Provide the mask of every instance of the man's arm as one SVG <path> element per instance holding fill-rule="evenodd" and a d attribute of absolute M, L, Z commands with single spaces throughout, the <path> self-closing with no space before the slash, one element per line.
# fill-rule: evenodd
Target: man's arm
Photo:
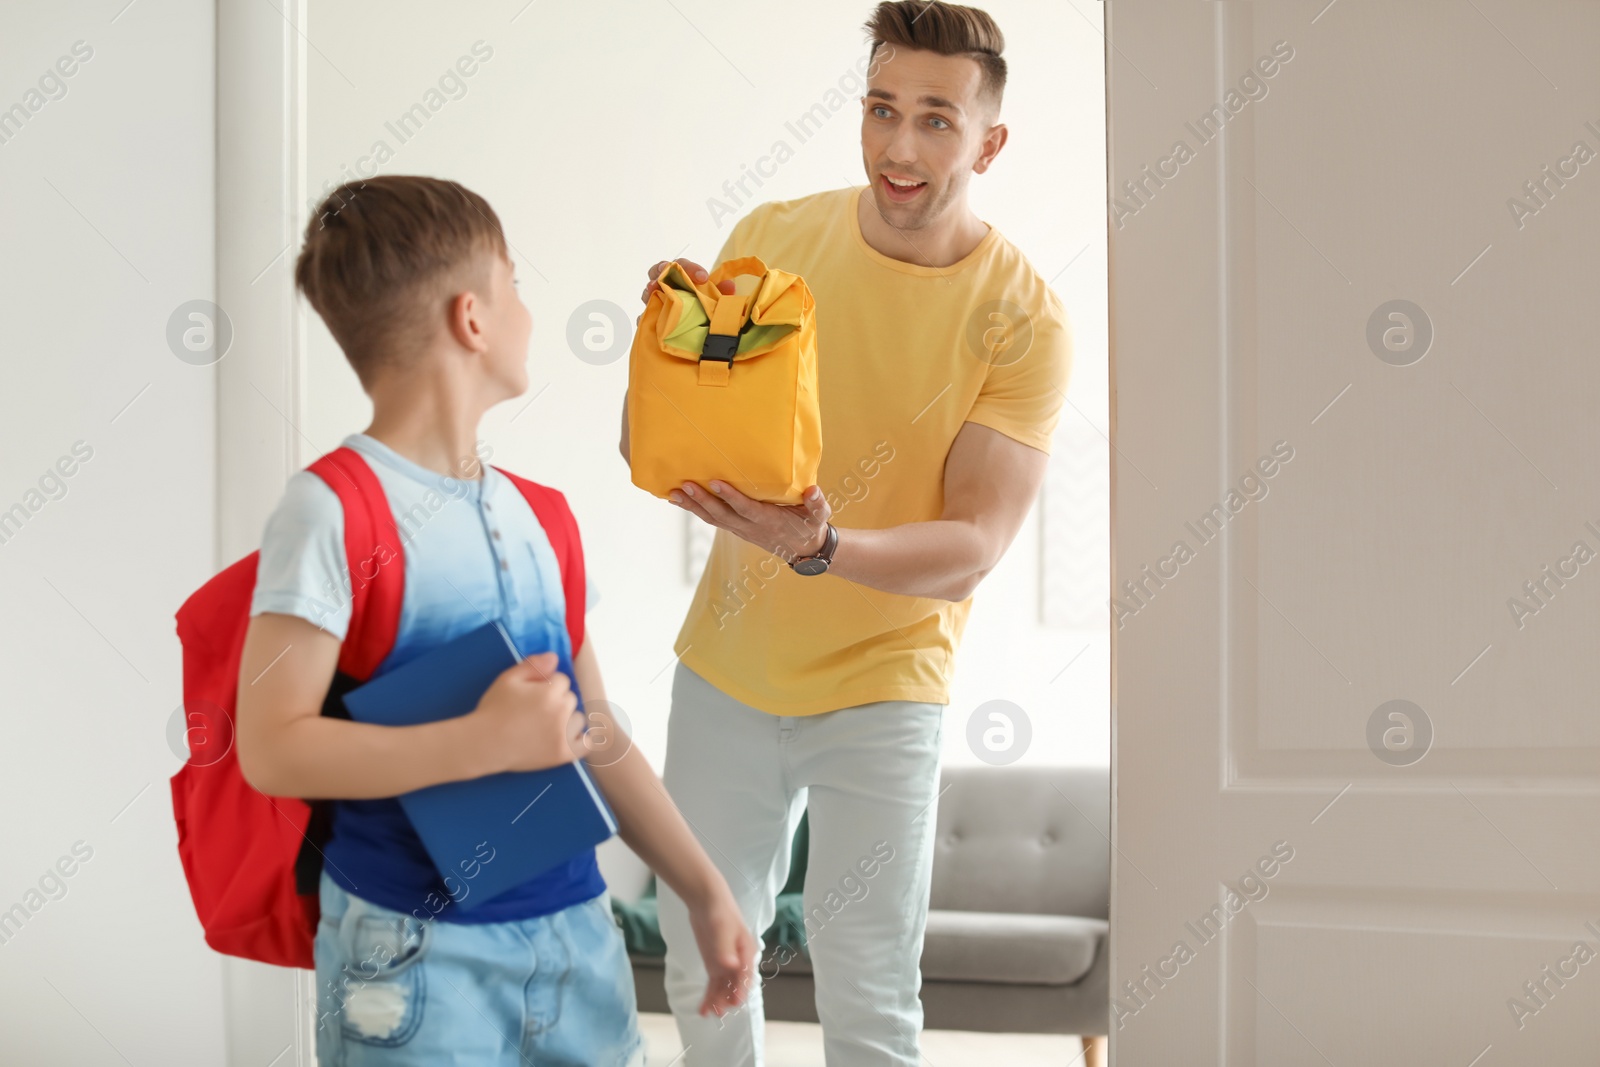
<path fill-rule="evenodd" d="M 982 424 L 966 422 L 954 439 L 945 464 L 943 508 L 939 520 L 904 524 L 883 529 L 839 529 L 839 541 L 827 573 L 888 592 L 958 601 L 970 596 L 1008 550 L 1041 488 L 1049 455 Z"/>
<path fill-rule="evenodd" d="M 982 424 L 966 422 L 959 431 L 947 456 L 944 475 L 944 505 L 939 519 L 878 529 L 838 529 L 839 541 L 827 574 L 815 580 L 838 577 L 891 593 L 957 601 L 965 599 L 1001 559 L 1015 537 L 1042 484 L 1049 455 Z M 668 498 L 706 521 L 787 559 L 819 551 L 831 511 L 818 487 L 809 487 L 802 505 L 782 506 L 752 500 L 725 483 L 713 482 L 717 494 L 691 482 Z"/>

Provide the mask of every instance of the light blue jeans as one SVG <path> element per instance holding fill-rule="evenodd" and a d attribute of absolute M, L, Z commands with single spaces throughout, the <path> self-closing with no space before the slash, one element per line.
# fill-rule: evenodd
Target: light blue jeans
<path fill-rule="evenodd" d="M 552 914 L 514 922 L 466 924 L 421 919 L 382 907 L 349 893 L 324 873 L 320 885 L 321 917 L 314 944 L 318 1000 L 317 1052 L 319 1067 L 434 1067 L 442 1065 L 569 1067 L 643 1067 L 646 1052 L 637 1025 L 635 992 L 624 942 L 612 916 L 609 892 Z"/>
<path fill-rule="evenodd" d="M 943 704 L 886 700 L 800 718 L 769 714 L 730 697 L 679 661 L 674 678 L 664 773 L 664 784 L 729 884 L 749 929 L 758 939 L 775 917 L 775 895 L 788 878 L 792 835 L 802 812 L 809 809 L 809 850 L 803 896 L 804 922 L 827 1067 L 920 1067 L 920 963 L 928 905 L 939 787 Z M 661 931 L 666 944 L 665 987 L 685 1051 L 682 1067 L 759 1067 L 763 1062 L 764 1024 L 760 983 L 754 984 L 748 1004 L 721 1017 L 697 1014 L 707 979 L 684 901 L 665 884 L 657 885 Z M 760 962 L 760 982 L 775 978 L 793 957 L 781 952 Z"/>

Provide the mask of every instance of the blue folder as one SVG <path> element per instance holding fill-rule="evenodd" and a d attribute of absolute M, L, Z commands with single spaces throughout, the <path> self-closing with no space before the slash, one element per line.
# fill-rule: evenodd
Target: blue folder
<path fill-rule="evenodd" d="M 565 862 L 611 837 L 618 830 L 615 818 L 581 761 L 532 772 L 508 772 L 432 786 L 401 795 L 398 800 L 459 908 L 467 911 Z M 354 721 L 396 726 L 413 725 L 469 714 L 498 675 L 523 658 L 502 626 L 493 621 L 432 650 L 345 694 L 344 703 Z M 493 849 L 491 862 L 483 862 L 482 843 Z M 562 670 L 572 676 L 565 655 L 560 655 Z M 573 691 L 583 700 L 573 677 Z"/>

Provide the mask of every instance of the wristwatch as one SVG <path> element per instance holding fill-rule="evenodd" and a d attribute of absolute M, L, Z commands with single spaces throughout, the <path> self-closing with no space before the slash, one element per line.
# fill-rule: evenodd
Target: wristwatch
<path fill-rule="evenodd" d="M 818 552 L 812 555 L 795 558 L 790 565 L 796 573 L 806 576 L 820 575 L 826 572 L 831 562 L 838 543 L 838 532 L 836 527 L 829 521 L 823 545 Z"/>

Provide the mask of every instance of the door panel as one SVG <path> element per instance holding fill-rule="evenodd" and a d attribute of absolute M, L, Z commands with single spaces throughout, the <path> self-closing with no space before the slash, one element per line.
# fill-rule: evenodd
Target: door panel
<path fill-rule="evenodd" d="M 1600 70 L 1586 53 L 1600 37 L 1600 5 L 1441 0 L 1232 3 L 1114 0 L 1107 5 L 1114 401 L 1115 829 L 1112 1052 L 1117 1064 L 1591 1064 L 1600 1015 L 1600 718 L 1590 710 L 1600 676 L 1600 484 L 1593 288 L 1600 275 Z"/>

